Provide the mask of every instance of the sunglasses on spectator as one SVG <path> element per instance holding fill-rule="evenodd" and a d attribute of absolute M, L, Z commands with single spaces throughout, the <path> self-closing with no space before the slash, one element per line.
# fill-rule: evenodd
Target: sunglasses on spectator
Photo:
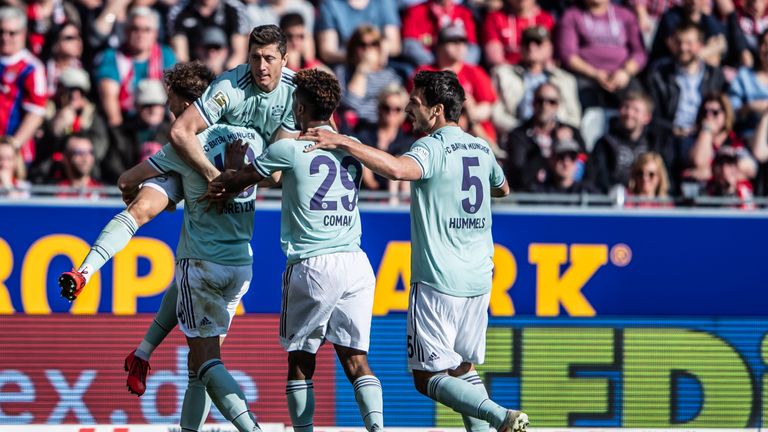
<path fill-rule="evenodd" d="M 707 116 L 711 115 L 716 116 L 718 116 L 723 113 L 723 110 L 721 109 L 710 109 L 706 108 L 708 109 L 704 109 L 704 115 Z"/>
<path fill-rule="evenodd" d="M 536 97 L 535 99 L 534 97 L 534 104 L 543 104 L 545 103 L 551 106 L 555 106 L 559 105 L 559 100 L 555 98 Z"/>
<path fill-rule="evenodd" d="M 286 33 L 287 40 L 288 39 L 303 39 L 305 38 L 305 34 L 303 33 Z"/>
<path fill-rule="evenodd" d="M 79 40 L 81 36 L 77 35 L 62 35 L 60 39 L 62 41 L 66 41 Z"/>
<path fill-rule="evenodd" d="M 403 107 L 397 106 L 381 105 L 380 108 L 383 112 L 388 113 L 400 113 L 404 111 Z"/>
<path fill-rule="evenodd" d="M 84 156 L 91 155 L 93 154 L 93 150 L 68 150 L 66 153 L 71 156 Z"/>
<path fill-rule="evenodd" d="M 635 174 L 639 178 L 645 178 L 652 179 L 656 178 L 657 174 L 656 171 L 640 171 Z"/>
<path fill-rule="evenodd" d="M 144 27 L 140 26 L 130 26 L 127 30 L 134 32 L 139 32 L 146 33 L 151 32 L 155 29 L 154 28 L 145 26 Z"/>
<path fill-rule="evenodd" d="M 5 35 L 7 35 L 13 37 L 18 35 L 21 34 L 21 30 L 12 30 L 0 29 L 0 36 Z"/>
<path fill-rule="evenodd" d="M 207 45 L 203 48 L 206 50 L 221 50 L 225 48 L 225 46 L 216 44 L 211 44 L 213 45 Z"/>
<path fill-rule="evenodd" d="M 557 154 L 555 158 L 559 161 L 563 160 L 574 161 L 577 159 L 578 155 L 576 152 L 564 152 L 566 153 Z"/>
<path fill-rule="evenodd" d="M 360 47 L 363 48 L 375 47 L 379 47 L 381 46 L 381 42 L 380 40 L 376 40 L 374 41 L 366 42 L 364 41 L 360 43 Z"/>

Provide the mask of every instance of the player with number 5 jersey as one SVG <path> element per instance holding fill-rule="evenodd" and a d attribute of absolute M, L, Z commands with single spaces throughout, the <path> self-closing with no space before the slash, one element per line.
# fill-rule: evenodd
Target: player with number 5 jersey
<path fill-rule="evenodd" d="M 414 129 L 427 135 L 414 143 L 409 151 L 399 158 L 348 138 L 319 129 L 310 129 L 299 138 L 316 141 L 311 150 L 343 150 L 377 173 L 394 180 L 412 181 L 411 222 L 411 284 L 406 341 L 408 364 L 413 373 L 415 387 L 421 393 L 461 413 L 467 430 L 474 432 L 488 431 L 489 424 L 500 432 L 525 432 L 529 419 L 524 412 L 504 408 L 491 400 L 473 365 L 483 363 L 493 267 L 493 242 L 491 232 L 490 197 L 500 197 L 509 194 L 509 187 L 488 143 L 461 130 L 457 123 L 465 100 L 464 90 L 453 71 L 417 73 L 406 112 L 413 122 Z"/>
<path fill-rule="evenodd" d="M 360 248 L 361 222 L 357 203 L 363 166 L 355 158 L 339 150 L 304 152 L 313 143 L 284 138 L 272 144 L 252 164 L 238 171 L 227 171 L 209 185 L 207 198 L 219 202 L 277 172 L 282 172 L 283 192 L 281 230 L 281 243 L 287 258 L 287 267 L 283 275 L 283 287 L 279 333 L 282 345 L 288 352 L 288 378 L 286 394 L 294 431 L 311 432 L 313 427 L 314 397 L 312 377 L 315 367 L 315 354 L 325 340 L 334 344 L 339 360 L 355 390 L 355 396 L 367 431 L 383 430 L 383 405 L 381 384 L 369 368 L 367 360 L 375 283 L 375 277 L 367 256 Z M 338 81 L 330 74 L 316 70 L 301 70 L 294 77 L 296 88 L 293 106 L 294 117 L 303 131 L 315 126 L 331 132 L 330 118 L 338 105 L 341 93 Z"/>

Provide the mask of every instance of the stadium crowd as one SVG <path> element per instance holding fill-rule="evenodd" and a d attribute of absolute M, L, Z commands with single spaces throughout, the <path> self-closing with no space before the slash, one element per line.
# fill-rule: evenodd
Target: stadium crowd
<path fill-rule="evenodd" d="M 267 23 L 279 24 L 288 39 L 287 67 L 294 70 L 319 67 L 334 72 L 342 84 L 342 103 L 335 120 L 341 131 L 395 155 L 403 154 L 414 140 L 406 118 L 407 91 L 417 70 L 455 70 L 467 94 L 461 127 L 491 143 L 514 191 L 557 194 L 614 193 L 618 188 L 633 198 L 734 197 L 747 209 L 754 197 L 768 194 L 768 0 L 463 0 L 28 0 L 2 0 L 0 22 L 0 196 L 27 196 L 29 184 L 62 185 L 60 196 L 98 196 L 98 187 L 113 185 L 124 170 L 154 154 L 168 139 L 171 120 L 162 79 L 163 70 L 180 61 L 199 60 L 218 73 L 246 61 L 250 28 Z M 365 172 L 363 189 L 397 192 L 408 187 Z M 667 206 L 672 204 L 640 201 L 639 206 Z"/>

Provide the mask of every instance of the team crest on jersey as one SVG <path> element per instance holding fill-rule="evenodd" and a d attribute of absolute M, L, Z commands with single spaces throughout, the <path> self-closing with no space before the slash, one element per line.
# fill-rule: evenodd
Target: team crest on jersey
<path fill-rule="evenodd" d="M 284 105 L 275 105 L 271 108 L 271 112 L 270 114 L 272 118 L 277 120 L 281 118 L 285 110 L 285 109 Z"/>
<path fill-rule="evenodd" d="M 216 93 L 206 102 L 205 107 L 209 112 L 215 116 L 218 116 L 222 110 L 226 105 L 228 100 L 226 96 L 221 90 Z"/>

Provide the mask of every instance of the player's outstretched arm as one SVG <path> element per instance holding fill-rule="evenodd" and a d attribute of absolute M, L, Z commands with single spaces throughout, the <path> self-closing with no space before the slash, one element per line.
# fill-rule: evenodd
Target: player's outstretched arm
<path fill-rule="evenodd" d="M 209 181 L 217 177 L 220 173 L 205 155 L 196 135 L 206 129 L 207 125 L 205 121 L 198 110 L 194 105 L 190 105 L 185 110 L 173 123 L 170 132 L 170 143 L 174 149 L 189 166 Z"/>
<path fill-rule="evenodd" d="M 315 142 L 313 146 L 305 150 L 305 152 L 321 149 L 329 150 L 340 149 L 350 154 L 371 170 L 391 180 L 415 181 L 421 179 L 422 175 L 421 168 L 415 160 L 406 156 L 395 157 L 390 154 L 359 142 L 346 136 L 323 129 L 310 129 L 298 139 Z"/>

